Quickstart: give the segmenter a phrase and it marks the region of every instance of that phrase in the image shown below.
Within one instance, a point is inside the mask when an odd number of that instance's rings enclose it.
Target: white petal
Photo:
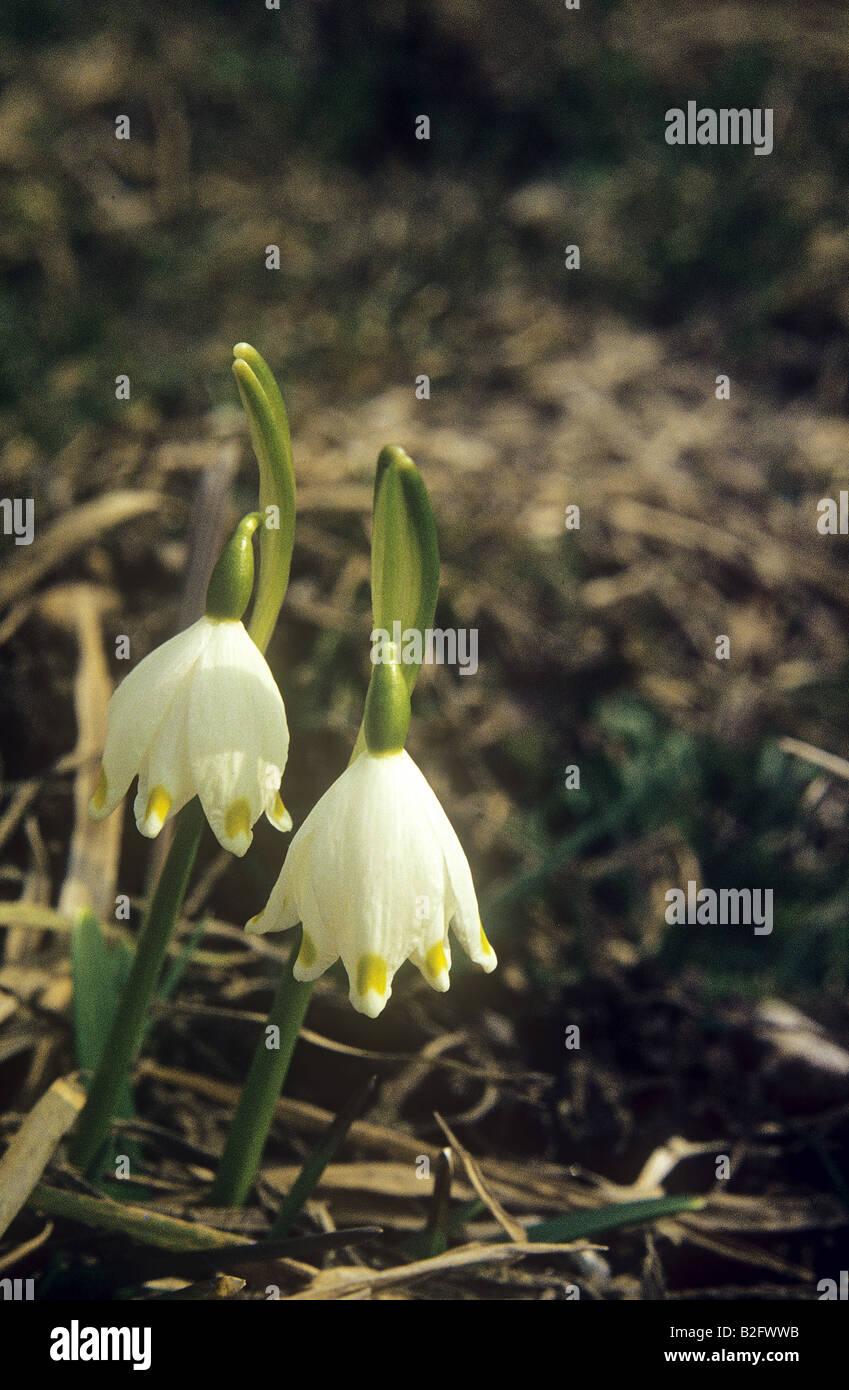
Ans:
[[[245,853],[252,840],[252,827],[279,787],[288,752],[289,739],[283,700],[265,661],[240,622],[219,621],[192,675],[189,693],[188,747],[194,781],[208,820],[221,845],[240,856]]]
[[[301,912],[294,886],[296,864],[307,848],[305,841],[309,839],[309,816],[291,841],[284,864],[264,908],[247,922],[246,931],[252,934],[262,934],[289,929],[301,921]]]
[[[441,854],[409,800],[407,754],[373,757],[365,752],[333,787],[334,797],[325,814],[323,833],[316,836],[315,863],[323,867],[315,885],[318,909],[340,953],[348,975],[353,1006],[372,1017],[381,1011],[390,995],[395,972],[410,955],[426,951],[442,931],[444,890]]]
[[[405,752],[378,757],[365,752],[332,785],[293,838],[283,869],[264,912],[249,925],[257,931],[282,929],[302,920],[307,950],[302,949],[294,974],[303,981],[317,978],[340,954],[349,978],[351,1004],[360,1012],[376,1018],[390,997],[394,975],[404,960],[410,957],[434,989],[448,989],[451,958],[447,930],[450,919],[470,955],[487,969],[495,968],[495,956],[482,934],[471,874],[460,844],[427,781]]]
[[[283,833],[290,831],[293,825],[292,818],[281,799],[279,789],[275,789],[267,793],[265,810],[266,816],[270,824]]]
[[[414,951],[411,955],[411,959],[430,986],[440,992],[446,992],[450,986],[451,953],[447,933],[435,938],[430,945],[421,950]]]
[[[298,981],[309,982],[319,978],[340,956],[332,933],[328,931],[319,911],[311,873],[308,866],[308,871],[298,895],[300,919],[303,925],[302,939],[298,956],[293,967],[293,975]]]
[[[139,773],[138,789],[134,804],[134,811],[137,827],[142,834],[152,838],[157,835],[166,821],[176,815],[195,794],[187,748],[187,725],[188,703],[182,691],[178,691],[171,704],[150,748],[145,753]]]
[[[416,769],[420,776],[419,803],[423,814],[427,819],[440,846],[446,869],[449,885],[446,906],[446,913],[452,929],[471,959],[489,973],[496,968],[497,958],[483,931],[470,867],[459,840],[438,799],[422,774]]]
[[[208,619],[203,618],[150,653],[128,674],[113,694],[109,705],[107,737],[103,758],[103,779],[90,809],[98,819],[111,813],[125,794],[155,738],[175,697],[205,648],[213,628]]]

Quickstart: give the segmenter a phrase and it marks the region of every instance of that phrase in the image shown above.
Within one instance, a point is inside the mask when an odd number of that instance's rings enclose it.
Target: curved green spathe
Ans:
[[[402,448],[392,445],[383,448],[378,458],[374,495],[371,569],[374,628],[394,631],[393,624],[398,620],[402,631],[417,629],[423,634],[432,625],[439,586],[439,557],[436,527],[427,491],[416,466]],[[405,662],[402,669],[408,690],[412,693],[421,663]]]
[[[248,343],[239,343],[234,348],[233,371],[248,420],[251,438],[260,473],[259,506],[264,522],[261,533],[259,577],[249,631],[257,646],[264,651],[275,625],[288,583],[294,539],[295,511],[295,484],[288,419],[284,403],[273,374],[259,353]]]
[[[417,630],[421,636],[419,651],[424,651],[424,634],[433,624],[439,584],[439,557],[436,527],[427,491],[415,464],[401,447],[390,445],[382,449],[378,458],[374,492],[371,556],[372,607],[374,629],[386,632]],[[402,661],[400,669],[408,694],[413,692],[421,662]],[[362,724],[351,757],[352,762],[366,746],[365,723]],[[376,664],[372,673],[369,694],[381,664]]]

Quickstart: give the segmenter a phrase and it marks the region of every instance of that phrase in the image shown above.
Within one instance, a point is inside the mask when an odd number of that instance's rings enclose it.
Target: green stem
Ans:
[[[250,1191],[272,1123],[276,1106],[314,987],[314,983],[300,983],[294,979],[292,968],[301,942],[297,942],[284,969],[270,1012],[238,1102],[219,1168],[209,1196],[209,1204],[215,1206],[241,1206]],[[267,1047],[267,1030],[271,1025],[279,1028],[279,1048]]]
[[[181,907],[201,838],[204,817],[200,802],[196,797],[180,812],[173,841],[144,920],[128,980],[113,1017],[106,1043],[97,1066],[80,1119],[72,1156],[77,1166],[87,1173],[93,1168],[110,1129],[122,1088],[140,1047],[148,1013],[177,917]]]

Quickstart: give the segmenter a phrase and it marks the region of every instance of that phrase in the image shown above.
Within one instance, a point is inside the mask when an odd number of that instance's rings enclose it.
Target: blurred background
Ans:
[[[479,630],[479,673],[423,667],[409,743],[466,847],[500,970],[484,980],[457,962],[450,994],[436,997],[408,966],[378,1024],[354,1016],[336,970],[319,983],[308,1025],[352,1052],[300,1043],[289,1093],[334,1111],[372,1066],[385,1080],[369,1118],[440,1143],[434,1108],[491,1163],[537,1165],[567,1194],[655,1191],[643,1168],[672,1138],[687,1141],[660,1179],[665,1192],[712,1194],[707,1210],[657,1231],[620,1233],[589,1280],[598,1297],[812,1295],[813,1281],[846,1265],[848,1069],[849,541],[817,533],[817,501],[849,487],[849,229],[849,17],[841,4],[600,2],[573,12],[547,0],[281,1],[280,10],[224,4],[7,0],[0,18],[0,415],[2,496],[34,499],[34,544],[0,540],[0,923],[0,1082],[11,1130],[48,1083],[97,1049],[74,1013],[69,922],[88,901],[115,935],[114,894],[131,896],[130,935],[152,871],[128,810],[94,830],[83,815],[123,633],[136,660],[197,616],[220,539],[255,499],[256,473],[229,364],[236,341],[254,343],[277,374],[289,409],[300,498],[292,583],[269,655],[294,734],[283,795],[297,825],[348,761],[369,672],[368,542],[374,461],[384,443],[400,443],[418,463],[434,503],[443,561],[438,625]],[[196,943],[176,995],[159,1007],[148,1051],[159,1065],[241,1084],[287,940],[245,944],[239,930],[278,874],[285,842],[268,829],[239,863],[205,846],[183,929]],[[693,99],[703,106],[774,108],[774,151],[665,145],[665,111]],[[219,1152],[232,1106],[148,1072],[136,1088],[139,1115],[202,1152]],[[665,925],[665,892],[692,879],[706,886],[774,889],[774,931]],[[334,1218],[416,1224],[420,1201],[342,1186],[329,1194]],[[186,1169],[150,1136],[138,1162],[186,1195]],[[465,1296],[538,1297],[540,1284],[459,1289]],[[277,1133],[270,1162],[296,1162],[302,1140]],[[123,957],[115,946],[97,967],[120,981]],[[732,1178],[716,1182],[715,1153],[732,1155]],[[130,117],[131,139],[115,139],[115,116]],[[568,1025],[581,1028],[580,1050],[563,1047]],[[565,268],[565,246],[580,247],[580,270]],[[367,1052],[404,1053],[408,1062],[374,1062]],[[716,636],[730,637],[730,660],[716,660]],[[415,139],[417,116],[430,117],[430,140]],[[118,375],[130,377],[130,400],[115,399]],[[569,505],[580,507],[580,530],[563,525]],[[716,399],[717,375],[730,377],[730,399]]]

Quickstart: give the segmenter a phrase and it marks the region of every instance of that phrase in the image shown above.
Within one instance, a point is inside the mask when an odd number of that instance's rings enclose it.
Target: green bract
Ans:
[[[254,563],[252,537],[262,520],[262,513],[250,513],[242,519],[214,567],[207,589],[205,612],[208,617],[233,620],[241,619],[251,598],[254,578]]]
[[[363,726],[367,750],[375,755],[397,752],[403,749],[410,723],[410,698],[402,667],[395,656],[375,666],[367,693]],[[390,643],[390,653],[397,653],[397,648]]]

